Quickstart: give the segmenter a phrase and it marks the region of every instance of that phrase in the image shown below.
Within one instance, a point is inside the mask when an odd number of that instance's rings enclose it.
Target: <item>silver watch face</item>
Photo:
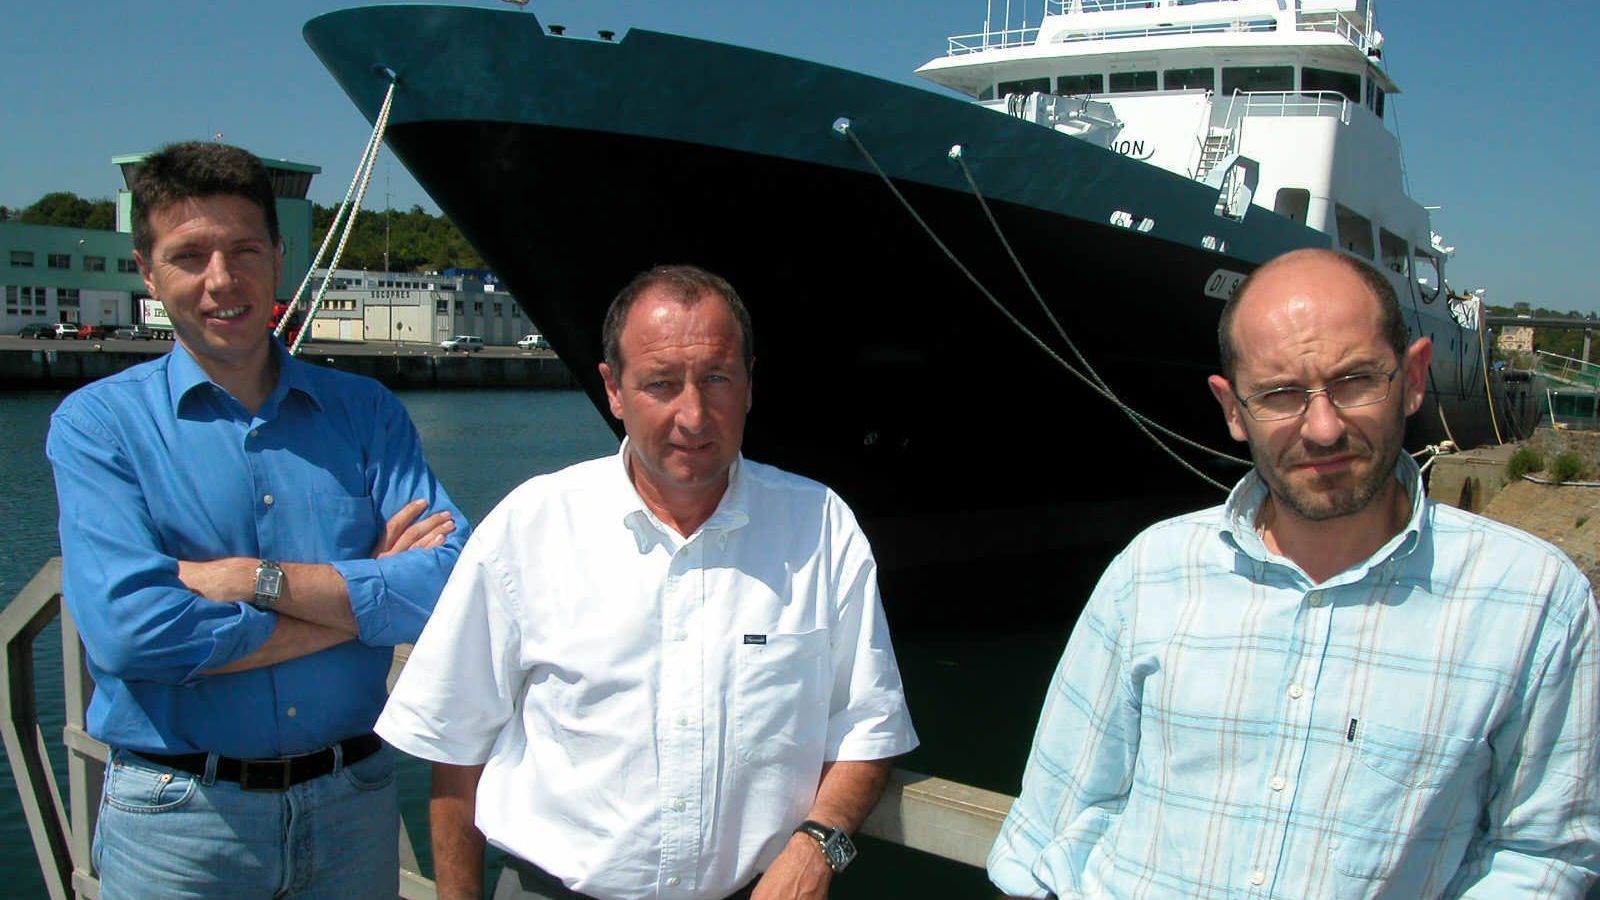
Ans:
[[[255,597],[258,602],[277,600],[281,595],[282,590],[283,574],[282,569],[275,564],[263,563],[257,570],[257,580],[255,590]]]

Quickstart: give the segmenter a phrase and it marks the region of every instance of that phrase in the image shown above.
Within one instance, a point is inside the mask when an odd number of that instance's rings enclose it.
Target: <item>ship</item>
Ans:
[[[1491,364],[1479,299],[1449,287],[1444,273],[1452,251],[1405,189],[1400,147],[1385,110],[1399,88],[1387,72],[1372,0],[1048,0],[1041,20],[1025,27],[988,18],[983,32],[956,36],[917,72],[930,86],[914,86],[779,54],[649,30],[574,36],[526,11],[430,6],[373,6],[322,14],[304,27],[306,41],[369,122],[394,88],[383,140],[507,285],[609,421],[599,364],[603,312],[620,286],[652,264],[694,262],[730,279],[755,319],[755,396],[744,452],[831,485],[861,517],[885,572],[912,592],[960,584],[964,608],[1007,608],[1017,581],[1088,570],[1156,518],[1218,502],[1246,468],[1205,383],[1217,368],[1216,323],[1223,303],[1254,268],[1289,249],[1331,246],[1371,263],[1393,282],[1413,334],[1432,337],[1436,350],[1423,409],[1408,422],[1408,449],[1510,440],[1529,431],[1539,412],[1532,389]]]

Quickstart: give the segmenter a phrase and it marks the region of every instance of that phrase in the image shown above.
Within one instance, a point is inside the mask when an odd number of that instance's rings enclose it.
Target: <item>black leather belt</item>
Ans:
[[[332,773],[335,763],[335,752],[333,746],[302,755],[272,759],[240,759],[218,756],[214,775],[218,780],[237,782],[241,789],[249,791],[281,792],[292,786]],[[382,740],[371,732],[339,742],[338,747],[342,750],[343,766],[353,765],[373,755],[382,747]],[[202,776],[206,771],[209,753],[162,755],[135,751],[141,757],[155,763]]]

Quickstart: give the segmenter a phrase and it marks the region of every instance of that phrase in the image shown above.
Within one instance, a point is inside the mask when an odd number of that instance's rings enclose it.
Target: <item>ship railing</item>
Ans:
[[[1535,353],[1535,368],[1539,373],[1573,387],[1581,387],[1593,390],[1600,389],[1600,364],[1589,362],[1538,349]]]
[[[100,883],[92,865],[91,848],[109,747],[86,732],[86,713],[93,689],[82,644],[69,612],[62,603],[61,559],[51,558],[0,613],[0,732],[47,892],[51,900],[100,897]],[[902,769],[893,770],[882,801],[861,828],[860,833],[970,866],[982,867],[1014,797]],[[35,670],[35,644],[55,621],[60,620],[62,697],[41,697]],[[399,827],[400,895],[409,900],[435,900],[434,882],[423,875],[403,818]],[[41,702],[61,702],[65,713],[60,745],[47,742],[39,714]],[[51,753],[64,753],[68,792],[61,794]],[[390,685],[404,665],[409,648],[397,648],[390,676]]]
[[[949,37],[947,56],[959,56],[994,50],[1031,46],[1037,41],[1039,29],[1036,25],[1023,27],[993,30]]]
[[[1346,40],[1364,53],[1369,52],[1369,43],[1367,34],[1362,24],[1351,19],[1343,12],[1305,13],[1297,23],[1295,30],[1305,32],[1332,33]]]
[[[1239,128],[1245,118],[1314,117],[1336,118],[1343,124],[1349,124],[1354,103],[1338,91],[1258,91],[1248,92],[1235,90],[1225,108],[1214,105],[1210,125],[1218,127]]]

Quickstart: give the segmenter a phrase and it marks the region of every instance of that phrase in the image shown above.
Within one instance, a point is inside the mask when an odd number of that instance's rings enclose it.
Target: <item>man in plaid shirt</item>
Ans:
[[[1157,524],[1136,538],[1105,571],[1074,631],[1049,691],[1020,792],[988,861],[990,878],[1008,895],[1034,897],[1582,897],[1600,869],[1600,662],[1594,593],[1577,569],[1555,548],[1525,533],[1425,499],[1417,466],[1402,450],[1405,419],[1422,407],[1433,346],[1427,337],[1411,342],[1394,292],[1383,275],[1351,256],[1316,249],[1282,256],[1251,275],[1224,310],[1219,328],[1223,374],[1209,379],[1233,437],[1248,443],[1255,465],[1221,506]]]

